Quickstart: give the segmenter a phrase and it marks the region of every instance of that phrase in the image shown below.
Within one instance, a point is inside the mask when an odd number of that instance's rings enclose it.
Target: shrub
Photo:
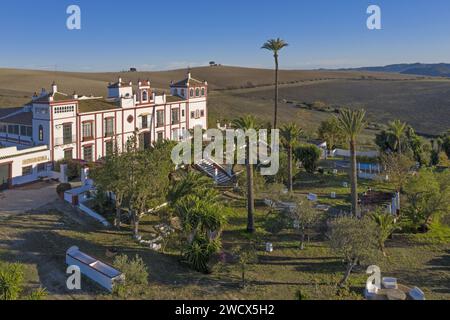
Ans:
[[[115,258],[113,265],[125,275],[125,282],[115,285],[113,293],[121,298],[126,298],[138,294],[140,290],[144,287],[148,285],[148,273],[147,268],[144,262],[140,257],[136,255],[134,259],[130,259],[125,255],[120,255]]]
[[[8,263],[0,268],[0,300],[18,300],[23,289],[24,273],[22,265],[18,264],[10,264]]]
[[[34,301],[38,300],[42,300],[47,297],[48,293],[45,288],[39,288],[31,293],[27,298],[27,300],[34,300]]]
[[[22,264],[16,263],[7,263],[0,266],[0,300],[18,300],[24,298],[30,300],[40,300],[44,298],[47,294],[46,290],[41,288],[37,290],[32,292],[28,297],[22,297],[21,294],[24,288],[24,268]]]
[[[67,190],[68,191],[72,189],[72,187],[70,183],[62,183],[58,185],[56,189],[57,194],[60,195],[64,194]]]
[[[302,145],[298,147],[294,150],[294,154],[298,161],[302,162],[302,164],[305,169],[308,173],[314,173],[318,165],[318,161],[320,160],[321,153],[320,149],[316,146],[311,144],[307,145]]]
[[[298,289],[295,294],[296,301],[297,300],[301,301],[308,300],[309,300],[309,297],[307,293],[306,293],[300,289]]]
[[[56,163],[54,169],[56,172],[60,172],[60,165],[62,164],[66,164],[67,166],[67,176],[69,180],[73,180],[77,179],[81,177],[81,169],[83,168],[83,164],[78,161],[72,160],[61,160]]]
[[[192,243],[187,246],[184,252],[184,257],[186,261],[194,270],[205,273],[210,273],[211,268],[210,267],[209,262],[212,256],[220,250],[221,245],[220,240],[214,240],[212,241],[202,236],[197,236]]]

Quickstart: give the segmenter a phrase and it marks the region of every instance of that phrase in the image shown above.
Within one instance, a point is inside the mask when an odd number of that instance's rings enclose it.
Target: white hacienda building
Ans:
[[[124,82],[120,77],[116,83],[108,84],[108,98],[80,96],[75,93],[70,95],[58,91],[57,85],[53,83],[50,93],[43,89],[39,95],[35,94],[30,102],[21,108],[0,109],[0,172],[0,189],[31,182],[43,177],[51,170],[54,162],[64,159],[75,159],[89,162],[99,160],[110,154],[116,144],[120,151],[137,129],[140,147],[146,148],[156,141],[167,139],[181,141],[186,135],[186,131],[197,126],[207,129],[207,102],[208,86],[206,81],[195,80],[189,72],[185,80],[170,85],[170,95],[164,93],[158,94],[151,89],[150,81],[139,81],[134,87],[132,82]]]

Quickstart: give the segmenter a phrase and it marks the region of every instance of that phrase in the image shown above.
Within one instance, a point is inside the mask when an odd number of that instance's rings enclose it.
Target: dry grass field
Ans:
[[[372,121],[383,123],[396,118],[409,122],[420,132],[428,134],[437,134],[450,128],[450,80],[439,78],[427,78],[397,74],[335,71],[310,71],[284,70],[280,73],[280,100],[289,100],[300,103],[322,101],[330,105],[357,107],[365,107],[369,112],[369,116]],[[210,125],[214,126],[217,120],[228,120],[247,113],[253,114],[265,121],[270,121],[273,113],[273,71],[269,69],[258,69],[223,66],[192,68],[193,77],[207,80],[210,88],[209,105]],[[139,79],[151,79],[153,87],[166,91],[171,80],[183,79],[187,70],[151,72],[83,73],[42,71],[7,69],[0,69],[0,108],[4,107],[19,106],[29,101],[31,95],[45,85],[48,89],[52,81],[57,81],[61,91],[71,94],[75,90],[78,94],[105,96],[108,82],[116,80],[118,76],[135,82]],[[280,103],[280,122],[296,121],[308,131],[314,132],[320,121],[331,115],[327,113],[300,109],[293,104]]]
[[[433,80],[392,81],[386,80],[340,80],[313,82],[307,85],[287,86],[280,88],[280,95],[283,99],[294,102],[294,104],[281,104],[282,119],[290,118],[299,109],[294,106],[298,103],[311,103],[322,100],[326,105],[347,106],[354,108],[364,108],[368,111],[369,119],[374,122],[385,123],[394,119],[400,119],[409,123],[419,132],[427,134],[439,134],[450,129],[450,80],[437,79]],[[246,92],[242,90],[232,93],[232,98],[239,104],[238,100],[259,105],[273,105],[273,90],[263,88]]]

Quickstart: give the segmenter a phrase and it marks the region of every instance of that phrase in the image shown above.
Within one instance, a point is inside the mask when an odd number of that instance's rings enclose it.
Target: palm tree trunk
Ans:
[[[277,125],[278,107],[278,98],[279,92],[278,84],[279,68],[278,55],[276,54],[274,55],[275,61],[275,94],[274,120],[274,124],[273,129],[277,129]]]
[[[351,164],[351,194],[352,212],[352,216],[356,217],[358,212],[358,202],[357,181],[357,169],[356,148],[356,143],[354,139],[353,138],[350,142]]]
[[[247,182],[247,205],[248,215],[247,230],[250,234],[254,232],[254,201],[253,178],[253,168],[251,163],[250,162],[250,142],[248,139],[246,149],[246,160]]]
[[[293,177],[292,158],[292,146],[289,146],[288,149],[288,188],[290,193],[294,192],[293,191]]]

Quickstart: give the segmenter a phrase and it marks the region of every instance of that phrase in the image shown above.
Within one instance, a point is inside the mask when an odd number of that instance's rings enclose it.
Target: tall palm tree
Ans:
[[[407,126],[407,124],[400,121],[401,120],[396,120],[394,121],[389,123],[389,132],[394,136],[396,140],[395,145],[395,149],[400,153],[402,152],[401,147],[401,141],[404,136],[406,132]]]
[[[283,40],[279,38],[275,39],[271,39],[264,43],[261,49],[269,50],[269,51],[273,52],[274,57],[275,61],[275,95],[274,118],[274,122],[273,129],[277,129],[278,104],[278,82],[279,60],[279,51],[284,48],[288,46],[288,43]]]
[[[254,189],[253,164],[250,163],[250,140],[248,136],[246,136],[246,157],[245,162],[246,166],[247,182],[247,211],[248,215],[247,220],[247,231],[252,234],[255,230],[254,225]],[[253,129],[257,129],[256,119],[252,116],[248,115],[243,117],[238,118],[232,121],[232,125],[237,129],[246,130]]]
[[[300,135],[302,134],[303,130],[294,123],[290,123],[285,125],[281,128],[280,133],[281,142],[283,146],[287,151],[288,159],[288,186],[289,192],[293,192],[293,179],[292,168],[293,150],[294,146],[298,143]]]
[[[356,217],[358,210],[357,176],[356,144],[357,137],[361,132],[365,125],[365,121],[364,120],[366,112],[363,110],[358,110],[342,109],[338,118],[339,126],[347,138],[349,142],[350,146],[351,164],[351,191],[352,211],[352,215]]]

